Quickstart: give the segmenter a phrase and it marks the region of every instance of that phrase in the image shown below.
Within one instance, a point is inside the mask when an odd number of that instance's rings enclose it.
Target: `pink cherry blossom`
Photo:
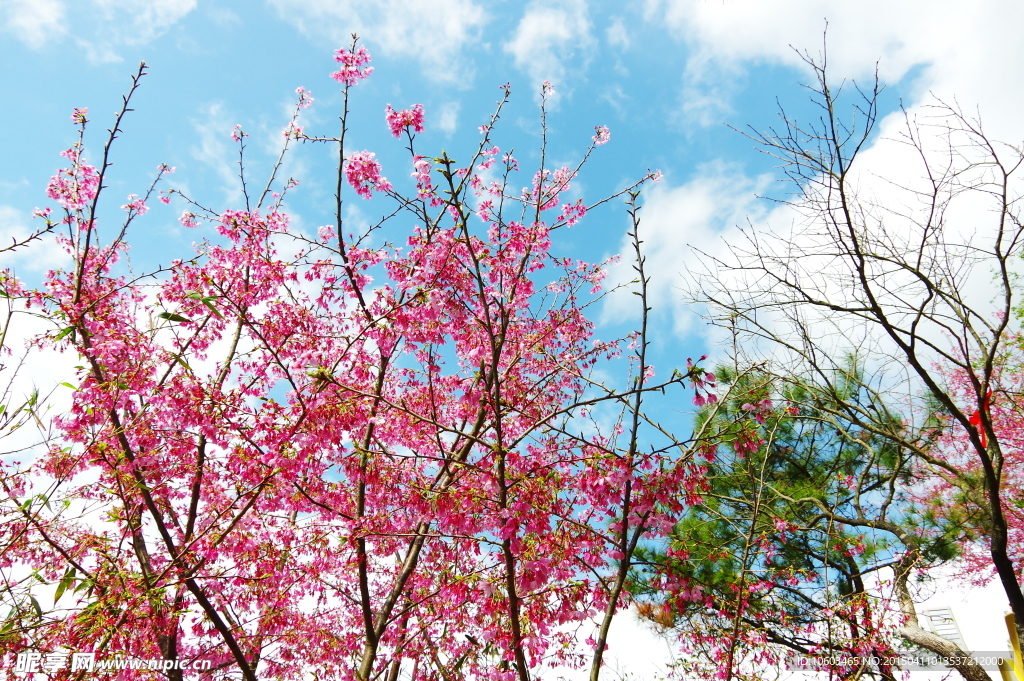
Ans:
[[[586,207],[581,198],[575,202],[562,205],[560,214],[555,222],[564,222],[566,226],[571,227],[577,223],[587,212]]]
[[[94,199],[98,190],[99,180],[99,175],[95,167],[86,164],[82,161],[79,148],[77,146],[60,153],[66,158],[72,161],[72,167],[59,170],[57,174],[52,177],[47,188],[47,195],[56,201],[67,210],[72,211],[82,209]]]
[[[180,224],[187,228],[195,228],[199,226],[198,222],[195,215],[189,211],[184,211],[179,219]]]
[[[299,96],[298,108],[309,108],[314,101],[310,91],[305,88],[300,86],[295,91]]]
[[[416,178],[417,194],[417,198],[421,200],[428,200],[432,207],[438,207],[445,202],[438,196],[432,185],[431,175],[432,165],[429,160],[421,156],[416,156],[414,160],[414,171],[411,176]]]
[[[414,104],[412,109],[406,109],[399,111],[395,111],[389,103],[386,107],[385,118],[392,135],[397,138],[401,136],[402,132],[412,126],[414,132],[419,133],[424,131],[424,114],[422,104]]]
[[[120,207],[129,214],[140,215],[144,214],[149,210],[143,198],[139,198],[134,194],[128,195],[128,203]]]
[[[667,536],[683,505],[699,494],[700,467],[671,449],[632,446],[629,412],[577,435],[563,425],[599,413],[591,402],[595,372],[611,373],[626,341],[598,338],[587,315],[607,268],[554,254],[550,230],[583,218],[586,202],[561,200],[582,164],[539,171],[521,196],[517,162],[491,143],[489,138],[463,166],[414,155],[408,195],[391,186],[373,152],[346,149],[341,176],[365,199],[379,191],[386,218],[362,232],[347,203],[313,237],[291,227],[278,199],[298,182],[273,176],[253,205],[211,207],[176,188],[155,194],[166,204],[172,190],[188,205],[179,222],[190,229],[209,219],[217,232],[171,260],[169,267],[143,275],[117,263],[130,244],[118,229],[92,231],[91,215],[67,215],[69,233],[56,236],[68,263],[46,274],[46,289],[31,301],[61,323],[37,342],[82,357],[68,379],[70,407],[53,421],[55,443],[22,472],[4,466],[0,479],[17,502],[0,527],[5,564],[35,570],[58,606],[38,621],[30,605],[13,610],[32,627],[17,648],[91,650],[99,630],[105,656],[201,660],[240,678],[299,679],[315,659],[318,679],[380,678],[419,669],[425,677],[514,679],[547,666],[580,665],[581,629],[627,605],[619,566],[635,559],[632,546]],[[100,200],[98,175],[74,147],[50,191],[70,211]],[[687,377],[673,376],[655,388],[653,367],[644,360],[641,377],[623,370],[622,393],[608,398],[628,405],[635,390],[680,390]],[[356,46],[336,53],[338,81],[349,87],[369,75],[369,54]],[[423,130],[422,106],[386,113],[391,132]],[[40,510],[66,501],[98,509],[102,520]],[[34,480],[62,481],[45,503],[33,489]],[[147,203],[133,193],[123,208],[141,218]],[[692,382],[705,393],[708,375],[692,368]],[[648,341],[637,332],[627,366]],[[241,144],[246,134],[236,125],[231,136]],[[312,100],[299,88],[299,109]],[[19,287],[0,273],[7,292]],[[294,120],[288,138],[303,134]],[[686,597],[703,597],[691,584]],[[153,675],[124,673],[130,681]]]
[[[375,154],[369,151],[353,152],[346,161],[344,167],[345,176],[352,187],[356,189],[357,193],[367,199],[371,198],[371,189],[381,192],[391,191],[392,187],[385,177],[381,176],[381,165],[375,158]]]
[[[373,67],[366,66],[370,61],[370,54],[363,45],[356,48],[342,48],[335,51],[335,61],[342,65],[339,70],[330,74],[333,79],[347,86],[352,86],[368,77],[373,72]]]

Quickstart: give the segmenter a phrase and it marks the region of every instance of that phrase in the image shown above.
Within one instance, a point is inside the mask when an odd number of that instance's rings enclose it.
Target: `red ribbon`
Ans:
[[[969,423],[977,429],[982,447],[987,447],[987,437],[983,427],[980,410],[976,410],[969,419]],[[990,389],[984,398],[982,399],[981,409],[987,411],[989,407],[989,402],[992,392]]]

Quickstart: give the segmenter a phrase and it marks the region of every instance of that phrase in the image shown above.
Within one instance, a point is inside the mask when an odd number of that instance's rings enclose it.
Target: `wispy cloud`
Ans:
[[[459,102],[458,101],[447,102],[437,108],[436,119],[438,128],[447,135],[450,136],[456,131],[460,106]]]
[[[231,120],[221,103],[215,103],[205,106],[200,112],[200,117],[191,121],[199,141],[191,148],[192,156],[212,169],[220,179],[227,204],[237,204],[242,198],[237,162],[237,149],[232,148],[230,135],[235,122]]]
[[[382,47],[391,57],[408,57],[418,61],[427,77],[436,81],[453,82],[473,72],[469,61],[463,54],[464,47],[479,41],[481,30],[488,18],[482,6],[471,0],[368,0],[358,3],[339,2],[335,0],[269,0],[284,19],[308,35],[329,39],[338,46],[348,43],[353,32]]]
[[[157,38],[196,8],[197,0],[92,0],[96,7],[102,14],[109,30],[113,33],[111,42],[131,45],[146,44]]]
[[[9,33],[34,49],[41,49],[46,43],[62,36],[67,32],[64,3],[60,0],[8,0],[1,5],[3,14],[4,25]]]
[[[614,17],[607,27],[605,32],[607,42],[612,46],[625,50],[629,48],[631,44],[631,39],[626,25],[621,17]]]
[[[556,86],[565,85],[568,72],[583,68],[596,41],[592,34],[592,25],[588,18],[587,5],[583,0],[562,0],[558,2],[532,2],[527,8],[508,42],[504,46],[505,51],[513,55],[516,65],[530,76],[536,84],[546,80],[552,81]]]
[[[640,229],[646,260],[646,271],[651,280],[648,300],[658,313],[668,313],[679,336],[694,331],[699,320],[696,311],[684,301],[683,289],[688,277],[699,270],[704,254],[719,255],[729,237],[735,237],[737,226],[746,222],[748,216],[764,216],[764,205],[757,202],[757,194],[763,192],[770,178],[748,178],[737,167],[713,162],[701,168],[697,178],[681,185],[671,186],[668,180],[647,190]],[[636,298],[624,291],[609,297],[603,311],[603,321],[608,322],[629,318],[638,313]],[[636,278],[632,263],[626,255],[609,274],[609,287],[621,286]],[[627,237],[618,248],[621,254],[632,253],[633,248]]]
[[[6,31],[34,49],[44,49],[47,45],[58,43],[71,33],[69,26],[74,26],[74,41],[92,63],[120,62],[119,47],[147,44],[159,37],[196,8],[197,0],[89,0],[69,5],[61,0],[7,0],[0,4],[0,18]]]
[[[599,96],[599,99],[608,103],[614,110],[619,117],[627,120],[632,112],[631,105],[631,97],[626,93],[621,85],[617,84],[613,84],[604,86]]]
[[[971,6],[970,13],[959,0],[895,3],[888,0],[868,0],[858,3],[838,3],[827,0],[783,0],[769,3],[752,0],[731,0],[727,2],[694,2],[690,0],[647,0],[643,16],[651,25],[661,26],[690,48],[684,86],[692,102],[696,120],[716,101],[724,108],[741,89],[729,87],[727,80],[751,66],[767,63],[804,67],[796,48],[818,58],[824,47],[827,20],[827,54],[829,70],[838,78],[872,79],[877,62],[880,79],[893,84],[916,68],[922,69],[913,90],[904,89],[906,102],[914,104],[927,99],[930,91],[943,98],[958,97],[961,102],[980,103],[985,117],[1016,128],[1024,95],[1020,88],[1007,87],[1006,71],[1024,60],[1024,45],[1017,34],[1024,19],[1024,4],[1011,0],[996,0]]]
[[[45,236],[20,248],[4,253],[2,257],[6,267],[14,267],[16,270],[38,274],[57,267],[66,262],[66,254],[51,236]],[[10,206],[0,205],[0,247],[8,247],[14,242],[22,242],[35,232],[44,227],[40,219],[33,220],[21,211]]]

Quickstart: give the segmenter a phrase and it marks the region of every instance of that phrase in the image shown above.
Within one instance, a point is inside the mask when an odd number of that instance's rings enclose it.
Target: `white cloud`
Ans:
[[[505,51],[513,55],[516,65],[527,73],[537,86],[544,80],[550,80],[557,88],[566,83],[567,63],[571,60],[586,61],[587,54],[595,42],[591,32],[591,24],[587,17],[587,6],[585,0],[562,0],[558,2],[531,2],[514,32],[510,41],[505,44]]]
[[[717,60],[767,60],[797,65],[801,60],[790,46],[816,54],[821,50],[827,20],[829,59],[835,68],[852,76],[864,76],[872,73],[876,59],[882,58],[883,78],[897,79],[913,66],[928,60],[935,52],[949,46],[929,46],[928,41],[944,23],[960,23],[962,6],[948,1],[895,3],[873,0],[846,6],[826,0],[783,0],[771,3],[743,0],[716,3],[670,0],[650,4],[648,17],[681,37],[698,51],[700,58],[710,56]]]
[[[221,103],[212,103],[200,111],[201,118],[191,121],[198,135],[198,145],[191,147],[192,156],[210,167],[220,178],[223,184],[221,188],[225,195],[225,203],[229,205],[235,204],[242,198],[237,162],[237,150],[231,148],[231,132],[235,123],[229,119]]]
[[[88,8],[91,19],[98,22],[92,31],[84,31],[75,40],[84,49],[88,60],[96,64],[110,63],[122,61],[118,49],[123,46],[147,44],[158,38],[195,9],[197,0],[92,0],[93,7]]]
[[[621,609],[612,621],[608,639],[608,647],[603,660],[602,678],[625,680],[630,679],[656,679],[671,678],[672,665],[676,660],[677,644],[657,630],[652,624],[640,618],[634,607]],[[591,657],[594,651],[582,642],[584,632],[591,626],[595,632],[599,629],[599,619],[595,618],[581,626],[577,636],[578,652],[587,663],[581,668],[559,667],[553,670],[561,678],[571,681],[583,681],[589,678]]]
[[[211,18],[215,24],[224,28],[234,28],[242,25],[243,21],[239,15],[228,8],[222,7],[205,7],[204,10],[207,16]]]
[[[620,118],[628,120],[631,113],[631,107],[632,99],[619,84],[606,85],[602,90],[599,99],[608,103],[615,111]]]
[[[98,9],[102,11],[110,26],[115,31],[116,41],[125,44],[144,44],[150,42],[161,35],[196,8],[197,0],[93,0]]]
[[[5,309],[5,349],[11,352],[4,357],[3,370],[0,374],[0,400],[10,407],[19,407],[27,403],[34,392],[38,399],[33,419],[20,410],[8,412],[14,417],[0,431],[0,457],[7,466],[18,460],[25,464],[38,455],[45,440],[53,435],[53,415],[65,413],[70,405],[72,390],[59,384],[63,382],[77,382],[74,366],[81,360],[75,352],[60,352],[50,347],[34,345],[33,341],[40,335],[59,329],[57,320],[23,310],[20,305],[11,308],[12,314],[9,318]]]
[[[0,431],[0,456],[9,464],[13,459],[24,462],[33,458],[41,440],[47,436],[48,414],[63,411],[72,391],[58,386],[62,381],[75,380],[72,359],[52,349],[33,345],[32,340],[40,334],[53,331],[59,320],[39,313],[39,308],[27,309],[22,301],[6,299],[0,307],[0,326],[5,354],[0,361],[0,403],[6,404],[12,418]],[[69,258],[50,233],[16,248],[0,253],[2,269],[9,269],[29,288],[39,287],[42,276],[47,270],[69,265]],[[40,218],[33,220],[16,208],[0,204],[0,248],[10,248],[13,242],[22,242],[46,226]],[[36,389],[39,397],[35,418],[30,418],[19,408]],[[50,412],[53,404],[59,405],[54,412]]]
[[[31,47],[38,50],[55,38],[60,37],[68,31],[64,23],[65,15],[65,6],[61,0],[8,0],[5,4],[5,26],[9,32]]]
[[[78,37],[75,42],[79,47],[83,49],[86,57],[89,63],[96,65],[121,62],[122,58],[118,53],[113,46],[106,42],[92,42]]]
[[[1019,27],[1024,21],[1024,5],[1014,0],[998,0],[972,5],[969,12],[958,0],[906,1],[869,0],[859,3],[838,3],[827,0],[781,0],[769,3],[752,0],[731,0],[727,2],[694,2],[690,0],[648,0],[643,16],[686,42],[691,51],[686,76],[687,84],[711,97],[731,92],[706,87],[749,64],[768,62],[800,66],[802,61],[790,45],[817,57],[822,49],[826,22],[829,71],[837,78],[871,79],[877,60],[882,81],[894,83],[916,67],[923,67],[917,89],[909,95],[911,105],[920,101],[931,91],[946,100],[955,96],[968,105],[980,104],[986,120],[999,124],[999,137],[1018,123],[1024,92],[1007,81],[1007,77],[1024,59],[1024,43],[1018,39]]]
[[[739,64],[725,60],[712,60],[709,56],[697,54],[688,60],[684,73],[680,111],[675,117],[685,130],[694,123],[702,127],[718,125],[733,113],[732,101],[735,95],[741,91],[741,85],[744,72]]]
[[[339,2],[335,0],[269,0],[283,18],[310,36],[329,38],[337,47],[349,44],[353,32],[384,49],[389,57],[410,57],[418,60],[427,76],[436,81],[456,81],[472,71],[468,60],[462,54],[463,47],[478,41],[480,31],[487,20],[486,11],[472,0],[369,0],[359,3]]]
[[[692,325],[700,311],[685,308],[683,288],[732,303],[756,316],[759,327],[795,343],[808,333],[825,357],[841,357],[854,348],[863,354],[896,385],[895,372],[905,373],[905,359],[878,327],[849,314],[834,314],[823,306],[793,304],[774,308],[768,300],[798,300],[775,276],[797,283],[819,300],[855,307],[863,302],[855,266],[818,205],[801,208],[752,200],[754,192],[766,194],[764,185],[724,166],[678,188],[660,187],[651,192],[641,217],[655,309],[672,309],[677,335],[695,331],[721,341],[723,331]],[[993,285],[990,271],[1000,215],[999,198],[987,165],[963,166],[983,159],[961,134],[942,144],[943,127],[917,129],[933,172],[954,182],[946,188],[951,202],[935,208],[928,199],[929,182],[921,155],[899,135],[906,122],[896,113],[880,123],[880,139],[857,158],[848,182],[855,223],[870,254],[868,272],[874,295],[891,320],[908,320],[928,306],[933,294],[916,279],[916,270],[955,287],[962,300],[985,319],[999,309],[1001,289]],[[935,320],[916,321],[918,335],[939,347],[952,348],[953,342]],[[787,357],[779,347],[744,336],[743,349],[752,355]],[[629,303],[622,296],[605,310],[606,320],[630,313]],[[719,267],[689,247],[690,243],[725,263]],[[939,359],[926,348],[917,350],[928,362]],[[1013,196],[1022,189],[1021,182],[1014,179],[1009,190]],[[1014,256],[1008,265],[1017,272],[1023,263]],[[920,386],[912,379],[899,384],[916,391]],[[953,315],[951,308],[935,303],[939,313]],[[913,264],[917,252],[922,250],[923,264]],[[912,271],[892,266],[902,260]],[[624,270],[620,282],[633,275]],[[736,225],[751,223],[741,231]]]
[[[649,288],[649,303],[658,313],[671,312],[677,334],[691,332],[698,319],[695,309],[684,301],[682,286],[686,277],[700,269],[703,256],[695,247],[711,255],[723,253],[726,240],[735,236],[738,225],[744,223],[749,215],[764,215],[765,207],[755,196],[764,192],[768,177],[751,180],[736,169],[722,164],[711,164],[699,170],[697,179],[673,188],[665,181],[646,190],[639,230],[646,262],[646,272],[651,281]],[[637,316],[636,298],[623,291],[609,297],[603,312],[603,322]],[[634,247],[626,236],[618,250],[623,259],[609,274],[609,288],[631,281],[635,276],[631,259]]]
[[[66,261],[66,255],[61,247],[57,245],[52,236],[45,235],[14,250],[5,252],[1,256],[5,267],[12,267],[17,274],[23,271],[41,273],[58,267]],[[0,204],[0,248],[10,247],[14,241],[20,243],[45,226],[40,218],[33,220],[18,209]],[[58,219],[55,214],[54,219]]]
[[[618,47],[624,50],[629,48],[631,41],[628,31],[621,17],[615,17],[611,22],[606,29],[606,39],[611,46]]]
[[[75,25],[74,42],[85,51],[86,58],[93,63],[108,63],[122,60],[117,49],[122,46],[146,44],[162,35],[196,7],[197,0],[92,0],[67,6],[62,0],[8,0],[0,5],[0,14],[6,30],[31,47],[41,49],[47,45],[58,42],[68,34],[68,24]]]
[[[822,52],[826,16],[828,22],[827,57],[833,88],[845,78],[857,78],[863,85],[873,77],[877,60],[881,81],[894,82],[918,68],[913,90],[904,89],[904,103],[912,120],[919,120],[918,137],[928,151],[949,150],[935,119],[934,96],[961,103],[969,116],[978,107],[990,138],[1015,142],[1024,137],[1024,124],[1017,113],[1024,107],[1024,92],[1007,84],[1008,66],[1024,62],[1024,45],[1014,35],[1024,16],[1024,6],[1006,1],[982,3],[968,13],[951,1],[889,3],[873,0],[855,6],[816,0],[782,0],[772,3],[737,0],[721,3],[695,3],[688,0],[651,0],[646,4],[645,20],[663,26],[688,44],[689,52],[684,81],[684,99],[690,101],[686,115],[692,122],[718,122],[742,88],[736,81],[751,67],[771,63],[807,68],[789,45],[807,50],[814,58]],[[709,243],[694,233],[716,219],[722,227],[720,235],[737,244],[742,236],[724,225],[745,223],[744,212],[752,212],[751,221],[761,235],[772,229],[787,235],[800,218],[795,212],[771,211],[731,194],[734,190],[712,178],[653,193],[644,217],[655,232],[648,241],[655,268],[659,261],[670,263],[675,270],[663,273],[677,283],[688,253],[684,243]],[[908,215],[921,207],[907,188],[922,188],[925,178],[920,156],[900,138],[905,124],[899,111],[878,122],[879,136],[860,154],[853,183],[860,198],[877,207],[870,219],[883,220],[897,242],[919,232]],[[990,243],[992,212],[980,195],[962,195],[945,214],[946,238],[959,248]],[[989,309],[989,280],[980,270],[962,284],[962,290],[979,310]],[[813,244],[812,230],[799,233],[797,246]],[[753,187],[755,180],[736,175],[736,187]],[[948,159],[936,157],[934,168],[943,168]]]
[[[459,102],[458,101],[447,102],[437,108],[436,117],[438,128],[447,135],[450,136],[456,131],[460,106]]]

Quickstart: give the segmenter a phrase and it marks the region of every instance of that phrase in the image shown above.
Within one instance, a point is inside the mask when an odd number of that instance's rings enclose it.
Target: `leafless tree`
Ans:
[[[828,395],[819,403],[861,432],[893,442],[914,457],[921,467],[963,490],[985,522],[984,538],[1022,638],[1024,633],[1024,599],[1008,537],[1005,491],[1007,447],[993,427],[988,396],[999,395],[999,358],[1015,331],[1018,286],[1014,278],[1024,237],[1018,175],[1024,155],[1020,148],[992,141],[979,120],[956,105],[938,102],[919,116],[904,110],[901,131],[894,140],[913,156],[918,171],[896,179],[867,174],[861,167],[879,121],[879,82],[868,89],[845,83],[835,88],[826,75],[826,58],[802,55],[816,77],[809,89],[820,114],[806,123],[782,112],[780,125],[763,133],[750,128],[745,134],[777,160],[798,192],[784,202],[796,217],[790,234],[747,226],[740,243],[729,244],[723,256],[706,256],[707,269],[691,281],[691,297],[708,305],[712,320],[738,336],[745,347],[769,352],[778,359],[775,372],[782,381],[805,376]],[[988,679],[984,671],[952,643],[920,628],[908,582],[922,557],[911,541],[895,566],[895,585],[906,622],[900,633],[908,640],[934,652],[966,659],[957,669],[966,679]],[[835,382],[851,350],[868,361],[864,388],[904,399],[904,425],[895,427],[878,412],[845,397]],[[938,428],[927,428],[926,419],[937,411],[969,440],[972,462],[955,462],[935,450]],[[970,390],[966,400],[944,378],[953,372],[966,376]]]

